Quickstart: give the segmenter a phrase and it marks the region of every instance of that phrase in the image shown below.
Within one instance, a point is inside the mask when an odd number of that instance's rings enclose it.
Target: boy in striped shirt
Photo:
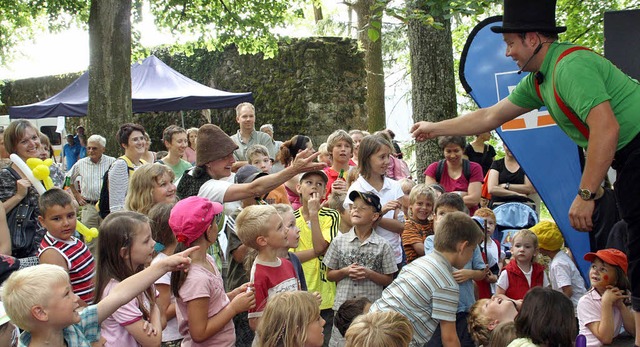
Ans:
[[[37,219],[47,231],[39,246],[38,256],[41,264],[52,264],[62,266],[69,274],[73,292],[80,297],[81,306],[92,304],[94,299],[94,270],[95,264],[94,259],[87,246],[80,240],[75,237],[77,219],[76,210],[72,203],[74,198],[59,188],[53,188],[42,194],[39,200],[39,206],[41,214]]]
[[[396,311],[407,317],[413,325],[414,333],[410,347],[421,347],[430,340],[437,327],[441,328],[442,346],[461,346],[456,331],[456,314],[459,298],[459,290],[458,285],[452,274],[455,268],[462,268],[471,258],[475,249],[483,238],[483,233],[474,221],[466,214],[462,212],[451,212],[444,216],[436,228],[434,243],[435,251],[417,259],[403,268],[396,279],[384,290],[381,297],[371,307],[370,312],[377,311]]]

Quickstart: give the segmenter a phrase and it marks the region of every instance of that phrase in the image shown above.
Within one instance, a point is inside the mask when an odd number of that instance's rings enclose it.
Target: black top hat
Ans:
[[[560,33],[566,31],[566,27],[562,26],[558,27],[555,22],[555,12],[556,0],[504,0],[504,7],[503,26],[491,26],[491,30],[496,33],[510,33],[537,32]]]

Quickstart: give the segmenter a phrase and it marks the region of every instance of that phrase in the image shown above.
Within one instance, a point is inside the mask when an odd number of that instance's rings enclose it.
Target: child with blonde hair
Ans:
[[[413,333],[413,328],[410,321],[403,315],[394,311],[378,311],[356,317],[349,328],[346,333],[346,342],[345,347],[408,347],[411,341]]]
[[[431,189],[424,184],[418,184],[413,187],[408,195],[409,218],[405,221],[404,230],[401,236],[404,249],[408,263],[425,254],[424,242],[427,237],[433,234],[433,222],[431,219],[435,202],[435,195]]]
[[[300,229],[297,227],[293,209],[290,204],[277,204],[271,205],[275,208],[282,219],[287,235],[287,246],[280,249],[278,253],[278,257],[289,260],[293,266],[300,284],[300,290],[306,291],[307,287],[301,263],[298,257],[293,252],[289,252],[289,249],[294,249],[298,246]]]
[[[91,305],[78,313],[79,299],[71,290],[69,276],[65,270],[57,265],[41,264],[14,272],[3,284],[2,292],[3,304],[13,323],[24,331],[20,337],[20,346],[32,346],[49,344],[55,346],[87,346],[100,338],[101,331],[100,324],[117,310],[151,286],[155,280],[168,271],[186,270],[190,263],[188,256],[196,248],[192,248],[174,255],[154,264],[139,272],[133,274],[111,288],[110,294],[102,298],[97,304]],[[119,346],[125,346],[125,340],[121,340]],[[141,326],[140,332],[145,334]]]
[[[547,277],[544,272],[544,267],[535,261],[536,256],[538,252],[538,240],[536,234],[527,229],[522,229],[514,234],[511,248],[512,258],[510,262],[503,269],[498,279],[497,285],[496,294],[503,294],[512,299],[516,300],[523,299],[528,290],[537,286],[547,287],[549,285]]]
[[[276,293],[269,299],[257,328],[256,337],[258,347],[320,347],[324,344],[323,328],[326,321],[321,317],[317,299],[312,293],[302,291]]]
[[[549,267],[549,276],[552,289],[562,292],[572,300],[575,310],[580,299],[586,292],[584,281],[575,263],[568,254],[561,249],[564,243],[564,239],[556,223],[548,221],[542,221],[529,229],[537,235],[540,252],[543,255],[548,256],[551,260]]]
[[[249,310],[248,318],[250,327],[255,330],[262,315],[270,295],[287,291],[298,291],[300,287],[296,272],[291,262],[287,259],[278,257],[280,250],[289,246],[287,238],[288,234],[282,219],[275,208],[270,205],[255,205],[244,208],[236,218],[237,234],[242,243],[258,252],[256,257],[250,269],[250,282],[255,286],[255,307]]]

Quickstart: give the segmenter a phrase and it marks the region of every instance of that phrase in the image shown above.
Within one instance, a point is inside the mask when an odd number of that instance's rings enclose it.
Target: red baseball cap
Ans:
[[[622,269],[625,274],[627,274],[628,266],[628,261],[627,257],[625,253],[619,250],[613,248],[603,249],[596,252],[589,252],[584,255],[584,259],[592,263],[596,257],[600,259],[604,262],[610,265],[618,266]]]

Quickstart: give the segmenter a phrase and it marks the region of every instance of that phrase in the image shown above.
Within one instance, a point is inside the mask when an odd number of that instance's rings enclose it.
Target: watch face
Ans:
[[[580,195],[582,199],[587,200],[591,199],[592,195],[592,194],[589,190],[585,189],[581,189],[580,191]]]

